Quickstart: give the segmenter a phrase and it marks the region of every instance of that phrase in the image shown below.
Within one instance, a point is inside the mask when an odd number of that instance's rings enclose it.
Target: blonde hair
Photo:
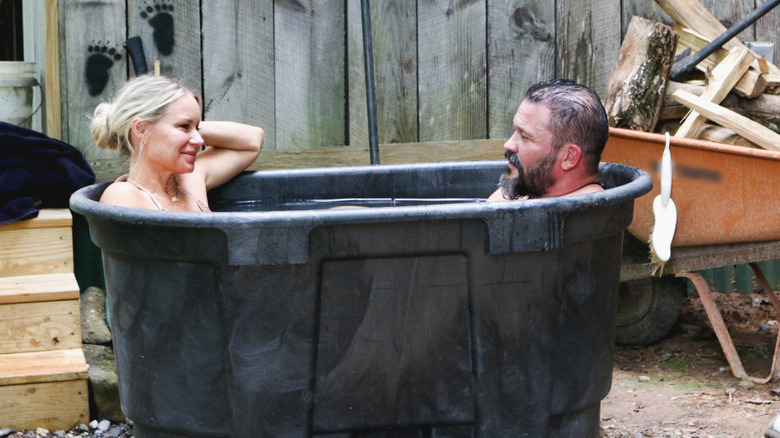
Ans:
[[[168,105],[184,95],[191,95],[201,104],[200,98],[177,80],[163,76],[144,75],[133,78],[121,88],[113,101],[103,102],[96,107],[90,126],[90,131],[97,146],[103,149],[119,150],[123,155],[131,155],[134,151],[130,138],[133,119],[137,117],[149,123],[153,123],[159,119],[165,111]]]

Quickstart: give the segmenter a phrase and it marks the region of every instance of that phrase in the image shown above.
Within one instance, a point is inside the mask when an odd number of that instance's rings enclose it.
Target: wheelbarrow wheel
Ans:
[[[666,277],[651,277],[621,282],[617,318],[616,342],[621,345],[649,345],[662,339],[670,330],[677,320],[679,315],[681,306],[687,292],[685,279],[668,276]]]

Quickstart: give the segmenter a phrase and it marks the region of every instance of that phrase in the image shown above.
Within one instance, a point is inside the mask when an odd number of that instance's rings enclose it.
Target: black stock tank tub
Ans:
[[[122,404],[139,437],[332,437],[594,437],[598,435],[600,402],[610,390],[622,236],[632,217],[634,199],[650,191],[652,180],[641,170],[617,164],[601,164],[601,178],[608,189],[600,193],[520,202],[481,202],[494,188],[506,162],[447,163],[247,172],[208,195],[214,213],[180,213],[115,207],[97,202],[107,183],[84,188],[71,197],[71,209],[87,218],[92,239],[102,251]]]

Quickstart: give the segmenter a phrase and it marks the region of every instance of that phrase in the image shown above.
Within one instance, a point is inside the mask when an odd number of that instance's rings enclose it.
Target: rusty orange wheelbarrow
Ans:
[[[685,292],[685,277],[691,281],[698,293],[735,377],[765,383],[775,377],[780,340],[778,335],[772,368],[767,378],[747,376],[706,281],[697,271],[731,265],[749,264],[779,316],[780,303],[756,262],[780,258],[780,153],[764,150],[689,139],[671,138],[673,171],[671,196],[677,207],[677,227],[672,243],[671,257],[658,276],[653,274],[657,267],[650,258],[648,246],[653,226],[652,201],[660,194],[659,174],[665,139],[664,135],[614,128],[610,128],[610,137],[602,157],[604,161],[626,164],[647,170],[654,179],[654,190],[635,201],[634,217],[624,247],[624,257],[621,275],[621,313],[618,317],[618,341],[630,344],[651,343],[666,334],[676,320]]]

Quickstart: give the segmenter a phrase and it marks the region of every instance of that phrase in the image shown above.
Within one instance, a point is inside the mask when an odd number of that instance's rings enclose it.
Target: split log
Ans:
[[[713,69],[708,82],[703,91],[699,97],[714,103],[719,103],[726,97],[737,82],[748,69],[751,63],[755,60],[755,57],[748,49],[734,48],[724,60]],[[695,136],[698,130],[704,123],[706,119],[700,116],[696,111],[693,111],[686,116],[680,128],[675,134],[675,137],[690,138]]]
[[[738,113],[760,123],[765,126],[775,125],[780,127],[780,96],[765,93],[754,99],[747,99],[731,93],[721,102],[721,106]],[[689,108],[679,103],[672,98],[673,93],[679,90],[684,90],[695,95],[701,95],[704,87],[699,85],[669,81],[659,116],[659,120],[681,119],[689,112]]]
[[[621,46],[621,53],[608,83],[605,104],[610,126],[641,131],[651,132],[658,120],[668,75],[672,65],[678,35],[669,26],[640,17],[633,16]]]
[[[757,97],[767,89],[767,82],[763,74],[755,68],[751,68],[745,72],[734,87],[734,92],[744,97],[751,98]],[[697,52],[705,47],[711,41],[702,35],[690,29],[675,26],[674,29],[679,33],[679,39],[677,49],[677,55],[688,47],[693,52]],[[721,48],[697,64],[696,69],[706,73],[711,71],[728,56],[729,51]],[[744,49],[754,55],[754,62],[756,58],[754,53],[745,47]]]
[[[707,101],[683,90],[679,90],[673,94],[673,98],[713,121],[736,132],[741,136],[751,141],[768,150],[780,152],[780,135],[756,122],[718,105]]]
[[[724,144],[755,148],[760,148],[756,144],[742,137],[732,130],[713,124],[705,123],[699,129],[696,135],[697,139],[705,140],[714,142]],[[671,121],[659,122],[656,128],[656,133],[675,132],[680,126],[680,121],[675,120]]]
[[[658,5],[676,22],[701,34],[706,38],[711,41],[727,31],[727,28],[705,7],[697,0],[655,0]],[[735,47],[748,48],[736,37],[728,41],[723,45],[723,49],[730,50]],[[780,74],[780,68],[772,64],[769,64],[770,74]]]
[[[764,77],[767,83],[767,88],[774,88],[780,86],[780,75],[773,75],[769,74],[771,75],[764,75]]]

